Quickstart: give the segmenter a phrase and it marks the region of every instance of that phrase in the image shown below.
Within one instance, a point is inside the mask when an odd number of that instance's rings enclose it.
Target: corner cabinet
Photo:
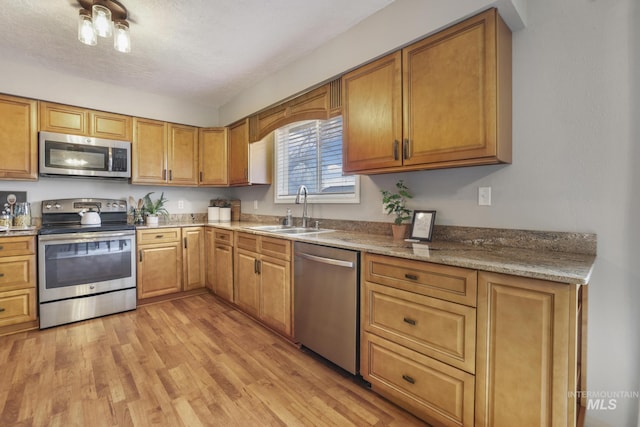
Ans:
[[[37,113],[37,101],[29,99],[0,95],[0,154],[0,179],[23,180],[37,180],[38,174],[38,143],[37,134],[38,130]]]
[[[8,334],[38,328],[36,301],[36,259],[35,236],[16,236],[14,237],[0,237],[0,335]]]
[[[198,129],[194,127],[147,119],[133,118],[132,170],[132,184],[147,184],[181,186],[198,186]]]
[[[229,159],[228,163],[229,171],[229,185],[234,186],[249,185],[249,119],[244,119],[233,124],[228,127],[229,151]]]
[[[344,127],[343,168],[346,172],[369,173],[380,173],[511,162],[511,33],[494,8],[482,13],[344,75],[342,81]]]
[[[290,240],[255,235],[236,231],[235,246],[234,281],[234,302],[243,310],[274,330],[290,338],[293,334],[292,327],[291,256],[291,244]]]

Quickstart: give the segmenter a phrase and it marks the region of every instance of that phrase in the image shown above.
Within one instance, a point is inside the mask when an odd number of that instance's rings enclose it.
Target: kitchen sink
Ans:
[[[269,232],[278,234],[295,235],[304,234],[319,233],[330,232],[335,230],[329,229],[318,228],[308,227],[289,227],[281,225],[266,225],[264,226],[260,226],[246,227],[249,229],[259,231]]]

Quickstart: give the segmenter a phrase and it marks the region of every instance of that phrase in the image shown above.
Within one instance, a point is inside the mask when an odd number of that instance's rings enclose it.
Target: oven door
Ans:
[[[135,230],[128,231],[79,233],[44,235],[38,236],[39,260],[39,303],[108,292],[121,289],[136,288]]]

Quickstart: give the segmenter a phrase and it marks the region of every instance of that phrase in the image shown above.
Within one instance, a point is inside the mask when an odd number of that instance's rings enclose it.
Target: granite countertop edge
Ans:
[[[442,241],[424,242],[407,242],[403,240],[395,240],[390,236],[351,231],[337,230],[326,232],[297,235],[286,235],[256,230],[249,228],[266,224],[255,222],[217,222],[193,221],[191,222],[173,222],[161,224],[157,227],[139,226],[138,229],[177,227],[204,226],[226,229],[254,234],[365,252],[374,254],[385,255],[483,271],[513,275],[570,284],[588,284],[591,276],[595,259],[595,255],[545,250],[523,249],[505,246]]]

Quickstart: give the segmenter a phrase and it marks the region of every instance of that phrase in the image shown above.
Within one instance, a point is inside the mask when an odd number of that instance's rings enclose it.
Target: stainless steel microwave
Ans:
[[[91,177],[109,179],[118,179],[125,180],[131,177],[131,146],[130,142],[48,132],[39,132],[39,172],[41,176]]]

